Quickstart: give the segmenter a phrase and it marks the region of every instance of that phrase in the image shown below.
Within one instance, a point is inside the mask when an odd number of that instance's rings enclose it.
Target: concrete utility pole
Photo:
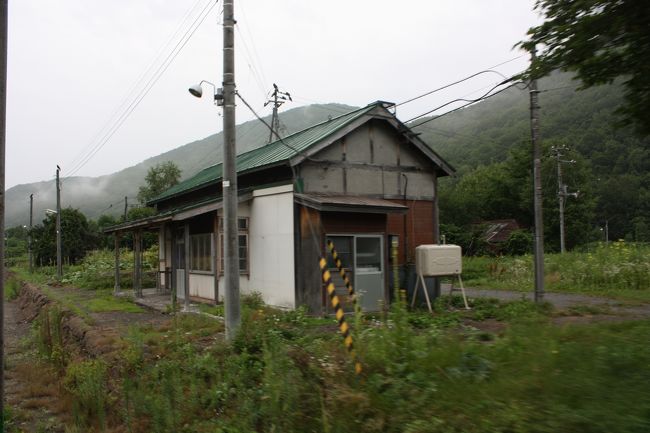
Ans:
[[[553,145],[552,150],[556,159],[557,165],[558,187],[559,216],[560,234],[560,245],[561,253],[565,253],[565,234],[564,211],[566,199],[569,196],[573,196],[577,198],[579,192],[571,193],[567,193],[567,185],[563,183],[562,176],[562,163],[575,163],[575,160],[562,160],[561,157],[563,156],[562,152],[568,150],[565,146],[555,147]]]
[[[61,213],[60,190],[60,168],[57,164],[56,177],[56,188],[57,198],[56,221],[56,232],[57,254],[57,279],[61,280],[62,276],[62,252],[61,229]]]
[[[4,236],[5,210],[5,147],[6,125],[6,93],[7,71],[7,54],[8,0],[1,0],[0,3],[0,232]],[[4,257],[5,253],[4,246],[4,242],[0,242],[0,260],[2,260],[0,267],[0,430],[4,430],[4,399],[5,395],[4,388],[4,367],[5,363],[4,354]]]
[[[264,107],[271,103],[273,106],[271,125],[272,130],[270,132],[268,143],[273,142],[274,130],[279,138],[279,125],[278,108],[287,101],[292,101],[291,95],[287,92],[281,92],[276,84],[273,84],[274,90],[272,94],[272,99],[265,102]]]
[[[237,208],[238,204],[238,193],[236,167],[235,94],[234,29],[235,22],[233,0],[223,0],[223,101],[224,102],[223,125],[224,145],[222,190],[223,194],[224,230],[224,274],[225,286],[224,290],[226,339],[233,339],[240,325],[239,253]]]
[[[544,295],[544,254],[543,221],[542,207],[543,201],[541,175],[541,147],[539,141],[539,113],[537,81],[534,78],[529,85],[530,103],[531,136],[533,155],[534,200],[535,243],[534,246],[534,267],[535,277],[534,296],[535,302],[542,302]],[[531,51],[531,63],[534,63],[536,56],[536,51],[534,46]]]
[[[29,272],[33,274],[33,261],[32,240],[33,218],[33,194],[30,194],[30,212],[29,221],[28,244],[29,266]]]

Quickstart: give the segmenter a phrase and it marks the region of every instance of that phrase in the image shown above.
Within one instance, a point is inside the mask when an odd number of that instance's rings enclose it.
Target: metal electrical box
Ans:
[[[421,245],[416,247],[416,271],[418,275],[425,276],[437,276],[460,275],[462,271],[462,258],[461,247],[457,245],[447,244],[443,245]]]

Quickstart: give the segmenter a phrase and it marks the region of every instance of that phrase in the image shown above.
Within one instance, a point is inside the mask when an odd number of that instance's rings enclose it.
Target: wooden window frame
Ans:
[[[213,244],[213,237],[212,233],[199,233],[190,235],[190,273],[213,274],[213,253],[214,249]],[[201,242],[198,246],[200,250],[201,254],[195,254],[195,241],[200,238]],[[200,262],[202,262],[198,267],[196,266],[197,256],[201,256]],[[209,268],[205,268],[206,263]]]
[[[238,236],[245,236],[246,240],[245,261],[245,268],[242,269],[241,264],[242,258],[240,254],[238,254],[239,274],[249,276],[250,274],[250,254],[249,217],[238,217]],[[219,229],[218,238],[219,249],[218,260],[219,274],[220,276],[224,275],[224,248],[223,235],[224,237],[223,228],[223,217],[219,217],[219,221],[218,225]],[[239,243],[239,248],[241,249],[241,243]]]

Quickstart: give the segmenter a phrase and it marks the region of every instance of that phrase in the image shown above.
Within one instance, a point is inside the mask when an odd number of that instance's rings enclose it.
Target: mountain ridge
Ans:
[[[207,137],[184,144],[174,149],[151,157],[116,172],[95,177],[85,176],[75,176],[62,179],[61,206],[77,208],[90,219],[96,219],[103,214],[116,216],[124,213],[124,196],[128,197],[127,204],[134,205],[139,186],[143,185],[145,176],[148,169],[159,163],[171,160],[177,164],[182,172],[182,179],[192,176],[201,169],[220,162],[222,157],[223,139],[222,131]],[[34,224],[40,223],[44,216],[45,209],[56,207],[56,191],[55,180],[19,184],[5,191],[5,224],[6,228],[29,224],[29,195],[34,193]],[[284,111],[280,114],[281,130],[285,135],[297,131],[335,115],[357,108],[337,103],[313,104]],[[252,120],[237,125],[238,154],[266,144],[269,134],[268,128],[258,120]],[[269,115],[264,119],[269,122]]]

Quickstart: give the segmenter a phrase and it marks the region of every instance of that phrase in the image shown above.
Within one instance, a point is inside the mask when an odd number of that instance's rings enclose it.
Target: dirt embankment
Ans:
[[[13,412],[13,422],[8,431],[34,432],[65,432],[65,425],[70,425],[72,413],[72,401],[62,385],[62,378],[65,372],[65,366],[57,366],[53,363],[44,361],[38,356],[37,347],[43,344],[44,334],[41,326],[33,326],[40,321],[49,320],[47,336],[61,335],[66,362],[101,357],[110,364],[118,356],[123,347],[120,337],[126,333],[131,324],[162,324],[170,319],[160,314],[149,311],[140,313],[109,312],[77,314],[51,299],[36,286],[24,282],[17,299],[5,303],[5,331],[6,358],[5,379],[7,404]],[[75,291],[80,289],[49,288],[58,292]]]
[[[101,324],[91,325],[87,323],[88,319],[81,318],[52,301],[38,288],[29,284],[24,284],[17,300],[20,319],[30,323],[38,318],[44,309],[59,309],[61,317],[61,329],[64,342],[67,347],[86,356],[92,357],[105,356],[119,350],[118,333],[114,328],[101,326]],[[95,321],[91,317],[90,321]]]

